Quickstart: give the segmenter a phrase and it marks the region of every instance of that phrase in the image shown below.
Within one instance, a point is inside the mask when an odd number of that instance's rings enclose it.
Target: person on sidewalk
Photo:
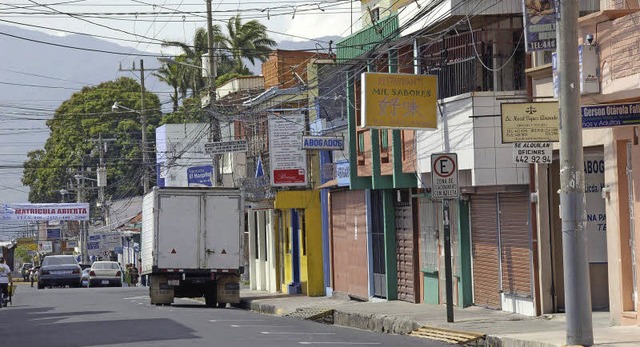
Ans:
[[[11,270],[9,266],[5,264],[4,257],[0,257],[0,296],[1,294],[0,300],[0,306],[6,306],[5,297],[9,297],[9,286],[12,285],[12,281]]]

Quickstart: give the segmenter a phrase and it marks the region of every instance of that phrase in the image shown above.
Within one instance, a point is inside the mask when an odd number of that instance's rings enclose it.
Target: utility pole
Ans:
[[[212,0],[206,0],[207,12],[208,52],[208,77],[209,87],[208,91],[209,99],[209,110],[211,118],[210,129],[210,138],[212,142],[216,142],[221,141],[221,132],[219,119],[217,114],[215,111],[213,102],[216,98],[215,91],[215,79],[217,74],[216,61],[214,54],[214,42],[212,16]],[[220,166],[220,155],[216,153],[213,157],[215,178],[215,186],[222,186],[222,170]]]
[[[143,184],[143,191],[145,195],[149,190],[149,169],[147,145],[146,127],[147,127],[145,107],[145,75],[144,60],[140,59],[140,68],[136,70],[135,63],[131,69],[124,69],[120,66],[119,71],[129,71],[133,72],[138,71],[140,72],[141,88],[141,107],[140,111],[141,123],[141,140],[142,160],[143,178],[142,176]],[[148,69],[145,71],[156,71],[159,69]]]
[[[585,214],[585,180],[583,168],[583,155],[578,50],[578,32],[579,0],[567,0],[558,5],[557,31],[559,68],[560,144],[560,177],[561,189],[560,194],[562,229],[566,321],[566,345],[593,346],[590,282],[587,253],[587,241],[584,218]]]
[[[81,220],[79,224],[80,243],[81,261],[85,265],[88,261],[87,254],[88,250],[87,249],[88,233],[86,230],[86,222]],[[79,175],[75,177],[76,179],[76,192],[77,190],[76,198],[76,202],[80,203],[84,202],[84,176]]]

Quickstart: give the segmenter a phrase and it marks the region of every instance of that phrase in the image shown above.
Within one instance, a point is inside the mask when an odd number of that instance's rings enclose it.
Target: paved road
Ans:
[[[383,334],[315,323],[298,319],[263,315],[233,308],[221,309],[210,309],[195,301],[178,299],[173,306],[150,306],[146,288],[101,288],[81,289],[59,288],[40,290],[20,284],[11,307],[0,309],[0,345],[5,346],[53,347],[100,346],[174,347],[205,346],[222,346],[227,347],[240,346],[281,347],[304,346],[386,346],[390,347],[445,346],[441,343],[413,337]]]

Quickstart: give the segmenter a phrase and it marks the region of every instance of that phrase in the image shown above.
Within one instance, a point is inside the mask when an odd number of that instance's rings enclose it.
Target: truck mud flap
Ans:
[[[226,276],[222,276],[217,279],[217,303],[227,303],[236,304],[240,302],[240,291],[239,276],[235,275],[230,275]]]

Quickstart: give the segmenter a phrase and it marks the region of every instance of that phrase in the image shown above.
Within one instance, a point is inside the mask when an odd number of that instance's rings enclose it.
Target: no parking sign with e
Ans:
[[[457,198],[459,195],[457,158],[457,154],[452,153],[431,154],[432,184],[432,198],[439,199],[446,199]]]

